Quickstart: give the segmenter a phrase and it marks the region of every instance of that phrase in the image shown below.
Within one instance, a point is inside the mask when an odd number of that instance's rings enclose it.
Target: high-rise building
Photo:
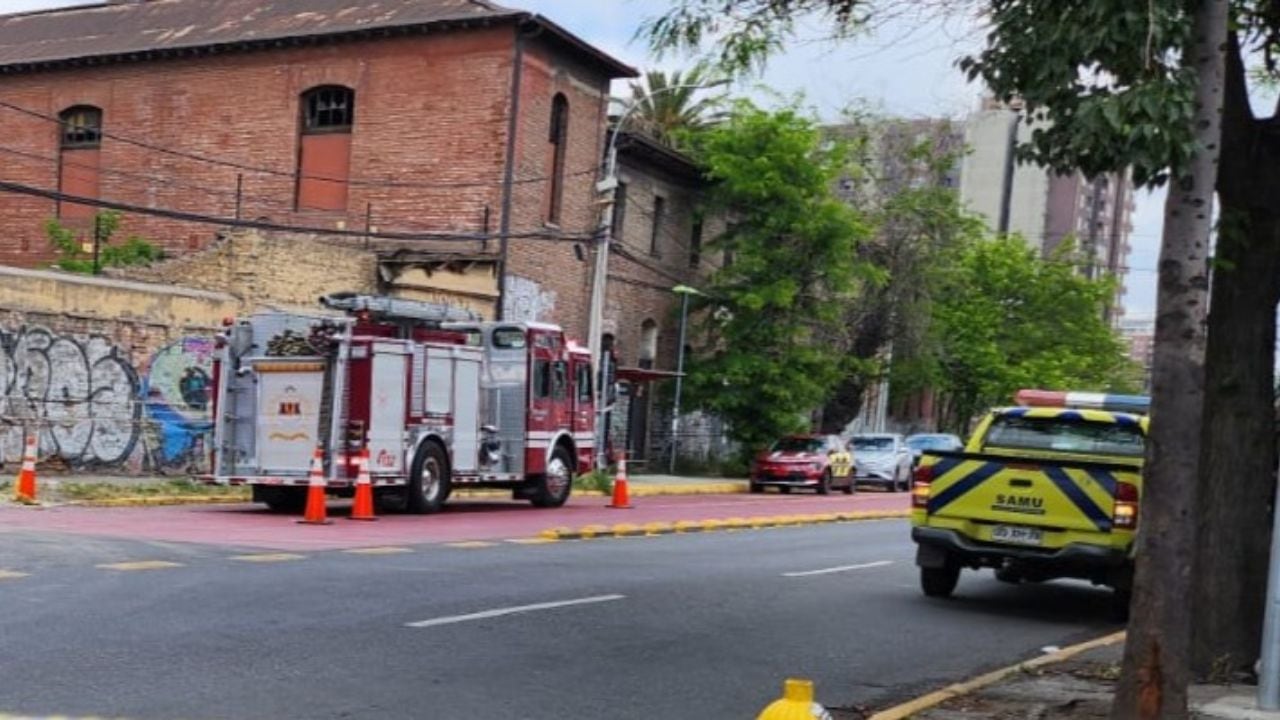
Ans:
[[[988,97],[965,122],[965,142],[969,150],[961,165],[960,198],[967,208],[985,218],[992,232],[1019,234],[1047,257],[1054,253],[1071,236],[1082,256],[1080,271],[1091,278],[1110,273],[1118,280],[1115,298],[1107,313],[1112,320],[1122,317],[1134,203],[1132,179],[1127,172],[1109,173],[1088,179],[1080,173],[1060,174],[1031,163],[1017,161],[1016,145],[1030,141],[1033,128],[1022,115],[1020,103],[1004,104]]]

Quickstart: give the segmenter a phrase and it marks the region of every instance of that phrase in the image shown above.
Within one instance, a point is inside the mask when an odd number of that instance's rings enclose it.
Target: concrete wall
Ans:
[[[213,353],[212,333],[222,317],[236,313],[238,302],[227,294],[126,281],[0,267],[0,454],[10,464],[21,456],[24,432],[38,432],[41,457],[46,462],[77,469],[103,469],[123,471],[184,472],[203,469],[209,428],[207,391]]]

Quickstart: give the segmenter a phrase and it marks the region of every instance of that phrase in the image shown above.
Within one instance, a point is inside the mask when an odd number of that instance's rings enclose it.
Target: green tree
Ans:
[[[1189,171],[1208,152],[1220,151],[1216,184],[1221,220],[1216,248],[1204,366],[1203,440],[1196,496],[1194,556],[1191,653],[1193,669],[1203,676],[1215,665],[1243,669],[1257,656],[1263,610],[1276,460],[1273,405],[1276,306],[1280,298],[1280,158],[1279,107],[1268,116],[1254,115],[1249,84],[1275,87],[1280,53],[1280,14],[1272,1],[1231,0],[1219,142],[1198,139],[1217,130],[1216,113],[1197,117],[1200,66],[1215,57],[1212,37],[1197,51],[1197,20],[1203,8],[1220,9],[1222,4],[1180,0],[1135,3],[1124,0],[985,0],[986,49],[962,65],[1006,100],[1020,98],[1036,129],[1023,157],[1092,174],[1130,166],[1138,183],[1159,183],[1173,175],[1180,208],[1166,208],[1179,221],[1207,219],[1208,197]],[[790,33],[792,20],[799,12],[846,12],[832,25],[838,32],[856,24],[874,4],[852,0],[798,0],[752,3],[741,11],[715,17],[713,0],[685,0],[645,29],[655,49],[699,47],[714,35],[724,66],[742,68],[761,63]],[[1194,330],[1194,295],[1205,287],[1204,273],[1186,263],[1204,243],[1195,238],[1185,246],[1193,255],[1168,253],[1174,264],[1161,263],[1161,287],[1179,291],[1181,302],[1160,325],[1173,338],[1183,325]],[[1193,418],[1195,412],[1175,412],[1165,418]],[[1182,385],[1199,375],[1190,365]],[[1169,447],[1186,448],[1188,443],[1173,441]]]
[[[875,233],[858,247],[858,259],[878,271],[877,282],[865,282],[845,311],[845,337],[834,340],[851,356],[850,368],[822,409],[823,431],[839,432],[861,412],[865,388],[891,372],[885,356],[911,358],[923,352],[934,299],[948,252],[983,235],[982,221],[963,212],[955,192],[943,183],[959,158],[959,148],[950,146],[951,130],[946,124],[922,126],[914,123],[862,117],[831,132],[849,139],[862,159],[853,169],[866,169],[864,177],[850,177],[841,183],[844,198],[865,213]]]
[[[702,89],[724,84],[711,75],[708,64],[699,63],[687,71],[675,71],[668,73],[659,70],[646,72],[641,83],[631,83],[631,102],[635,109],[631,121],[639,131],[668,146],[678,147],[688,133],[698,131],[723,120],[726,96],[722,94],[707,94]]]
[[[845,170],[847,155],[842,144],[826,142],[815,123],[793,108],[770,112],[745,102],[737,103],[727,121],[693,137],[693,151],[711,181],[708,208],[732,218],[731,227],[711,244],[725,253],[726,263],[711,276],[708,293],[712,307],[702,315],[707,345],[690,365],[687,387],[691,401],[724,417],[746,452],[760,448],[780,434],[806,427],[810,410],[821,405],[841,376],[846,354],[826,341],[842,322],[841,304],[849,300],[862,267],[855,260],[855,246],[868,232],[864,219],[832,193],[835,181]]]
[[[91,242],[96,230],[99,241],[99,267],[118,267],[150,263],[163,258],[163,251],[138,236],[128,236],[122,244],[112,245],[111,240],[118,231],[122,220],[121,212],[113,211],[102,211],[95,214],[88,233],[66,226],[56,219],[46,221],[44,229],[51,246],[59,255],[53,264],[60,269],[72,272],[89,274],[95,271],[91,250],[85,250],[85,244]]]
[[[1103,319],[1103,311],[1115,288],[1111,279],[1091,280],[1077,273],[1069,247],[1051,259],[1043,259],[1020,237],[970,238],[966,243],[946,253],[936,275],[928,337],[919,353],[894,363],[894,386],[901,389],[932,387],[940,393],[943,426],[963,433],[970,419],[990,407],[1007,403],[1017,389],[1028,387],[1102,391],[1131,389],[1133,369],[1116,334]]]

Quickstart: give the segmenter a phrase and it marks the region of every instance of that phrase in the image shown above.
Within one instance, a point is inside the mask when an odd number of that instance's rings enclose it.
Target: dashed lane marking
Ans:
[[[183,567],[183,564],[175,562],[158,560],[149,560],[147,561],[134,561],[104,564],[100,564],[95,567],[100,569],[122,571],[141,571],[176,568]]]
[[[574,606],[609,602],[624,599],[625,595],[611,594],[559,601],[549,602],[495,609],[460,615],[449,616],[414,622],[406,623],[406,627],[415,628],[422,628],[453,624],[477,620],[481,620],[532,612]]]
[[[0,580],[13,579],[18,579],[28,577],[28,573],[0,569]]]
[[[463,542],[459,542],[445,543],[445,546],[454,548],[469,549],[474,549],[492,547],[498,544],[494,542],[482,541],[465,541]]]
[[[411,548],[390,546],[386,547],[376,547],[356,548],[344,550],[342,552],[355,555],[387,555],[411,553],[414,552]]]
[[[880,567],[892,565],[894,561],[877,561],[866,563],[834,567],[814,570],[790,572],[781,573],[783,577],[803,577],[838,573],[856,570]]]
[[[261,563],[283,562],[306,559],[304,555],[285,553],[267,553],[265,554],[254,554],[233,556],[228,559],[242,562]]]

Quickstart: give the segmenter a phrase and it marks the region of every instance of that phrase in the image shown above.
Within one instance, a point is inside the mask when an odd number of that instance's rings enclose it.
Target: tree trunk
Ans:
[[[1207,262],[1213,192],[1216,183],[1224,83],[1224,45],[1227,39],[1228,0],[1201,0],[1196,8],[1191,42],[1183,59],[1197,70],[1194,128],[1198,146],[1184,172],[1172,182],[1166,203],[1159,269],[1155,346],[1152,373],[1153,396],[1150,431],[1144,474],[1133,603],[1121,675],[1111,711],[1112,720],[1181,720],[1187,718],[1187,687],[1189,675],[1191,566],[1195,541],[1194,511],[1200,451],[1208,271]]]
[[[1280,237],[1276,218],[1250,213],[1247,232],[1238,233],[1229,219],[1238,211],[1224,204],[1216,255],[1219,261],[1213,282],[1206,361],[1206,390],[1192,609],[1194,613],[1192,664],[1195,675],[1202,677],[1250,668],[1258,656],[1265,597],[1276,458],[1273,399],[1276,304],[1280,296]]]
[[[1228,46],[1219,191],[1222,207],[1209,321],[1209,339],[1206,360],[1206,393],[1194,580],[1192,668],[1197,676],[1206,677],[1250,668],[1258,654],[1262,628],[1276,466],[1274,384],[1276,304],[1280,299],[1280,216],[1273,204],[1280,187],[1280,140],[1252,115],[1239,42],[1233,34]]]

